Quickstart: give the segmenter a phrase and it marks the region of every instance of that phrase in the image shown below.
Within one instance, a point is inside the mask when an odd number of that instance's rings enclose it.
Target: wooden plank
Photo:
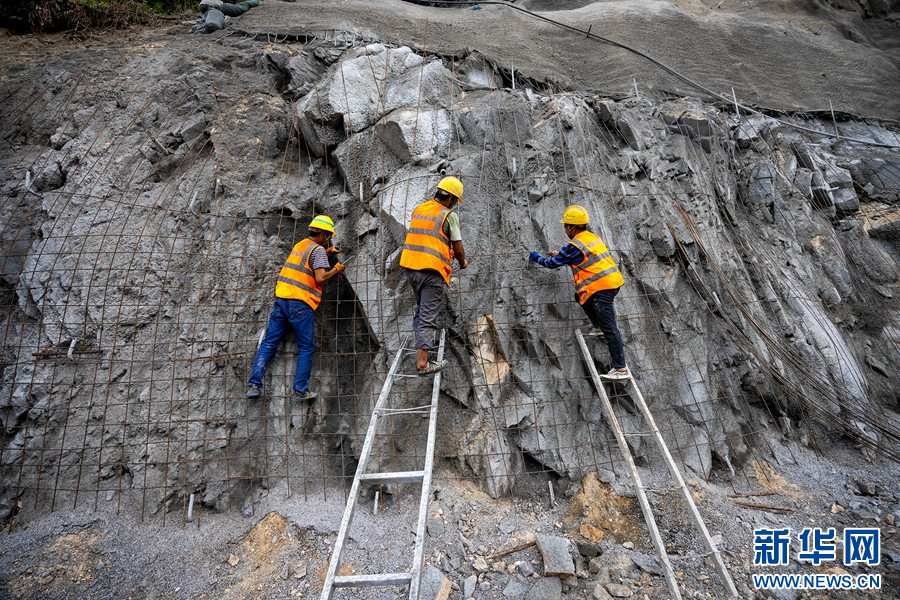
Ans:
[[[671,476],[676,483],[688,508],[688,513],[695,526],[700,533],[706,547],[713,557],[715,568],[727,592],[733,597],[740,597],[720,553],[712,539],[685,483],[680,471],[666,445],[644,398],[634,379],[630,377],[629,381],[637,399],[637,403],[647,423],[654,434],[654,438],[664,458]]]
[[[404,471],[402,472],[386,472],[366,474],[360,476],[361,481],[367,483],[372,483],[381,485],[395,483],[419,483],[423,481],[425,473],[424,471]]]
[[[412,578],[410,585],[409,600],[419,600],[423,562],[427,516],[434,461],[434,450],[436,442],[436,434],[438,405],[442,372],[438,371],[434,377],[429,418],[429,425],[425,461],[424,475],[421,494],[412,571]],[[437,363],[442,364],[445,346],[446,330],[442,328],[437,357]]]
[[[651,508],[622,430],[617,419],[593,360],[580,329],[576,329],[576,336],[593,381],[603,404],[607,420],[615,436],[635,487],[636,493],[646,521],[652,542],[663,565],[664,576],[672,598],[676,600],[681,600],[681,596],[676,579]]]

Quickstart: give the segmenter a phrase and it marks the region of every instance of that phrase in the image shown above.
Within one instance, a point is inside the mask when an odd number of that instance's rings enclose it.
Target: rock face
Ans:
[[[558,220],[569,203],[588,208],[592,229],[608,243],[627,280],[616,302],[628,360],[678,462],[700,476],[736,469],[758,450],[754,433],[776,423],[818,422],[897,456],[897,421],[873,416],[898,404],[900,158],[895,150],[804,132],[769,117],[734,115],[695,100],[610,99],[583,94],[499,88],[483,58],[443,59],[381,44],[356,45],[340,37],[303,46],[222,40],[228,77],[206,63],[186,68],[176,55],[136,56],[127,69],[145,75],[134,89],[47,71],[2,107],[2,140],[3,353],[0,471],[4,515],[107,500],[147,515],[180,507],[193,492],[207,509],[252,508],[256,498],[275,487],[316,490],[353,474],[371,411],[393,355],[411,331],[413,305],[398,258],[412,209],[430,195],[443,173],[460,176],[466,189],[459,213],[471,267],[454,271],[441,317],[450,365],[443,378],[438,464],[475,480],[493,497],[517,492],[536,465],[574,481],[619,457],[573,334],[588,322],[574,301],[570,273],[527,266],[528,251],[557,249],[567,241]],[[346,272],[328,283],[318,319],[314,383],[322,399],[311,408],[287,402],[295,357],[290,339],[268,369],[265,402],[247,402],[244,388],[260,333],[265,328],[278,267],[318,212],[334,217]],[[415,468],[425,431],[415,414],[378,442],[385,468]],[[841,135],[893,145],[898,137],[880,125],[850,122]],[[395,407],[420,406],[429,385],[411,379],[396,387]],[[617,388],[616,412],[626,430],[643,430],[625,392]],[[597,369],[609,369],[605,343],[590,338]],[[656,460],[656,451],[636,442],[631,449],[641,460]],[[46,88],[42,100],[23,109],[24,99]],[[825,132],[824,124],[807,120],[803,126]]]

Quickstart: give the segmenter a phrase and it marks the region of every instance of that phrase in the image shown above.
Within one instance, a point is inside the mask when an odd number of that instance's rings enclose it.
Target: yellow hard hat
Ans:
[[[587,210],[583,207],[579,205],[569,205],[564,212],[563,218],[559,223],[570,225],[587,225],[589,222],[589,218]]]
[[[462,203],[463,188],[463,184],[458,178],[451,176],[444,177],[438,184],[436,188],[446,192],[457,198]]]
[[[316,215],[309,225],[310,228],[314,228],[332,233],[333,234],[335,233],[334,224],[333,220],[329,217],[325,215]]]

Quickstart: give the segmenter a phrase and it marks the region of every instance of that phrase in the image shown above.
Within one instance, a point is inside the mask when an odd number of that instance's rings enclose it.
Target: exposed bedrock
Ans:
[[[197,491],[206,507],[251,509],[255,495],[287,478],[319,480],[353,473],[374,401],[401,338],[410,333],[413,307],[399,258],[409,216],[445,173],[460,176],[466,188],[459,212],[471,267],[454,271],[441,317],[451,366],[444,376],[439,456],[496,496],[512,493],[532,462],[574,481],[619,456],[573,334],[588,323],[574,299],[570,274],[527,266],[528,251],[557,249],[566,241],[558,221],[567,204],[582,204],[591,213],[592,226],[610,245],[627,281],[616,302],[628,360],[677,460],[699,476],[733,469],[758,450],[755,432],[817,422],[898,455],[896,421],[872,416],[899,403],[900,156],[897,152],[796,130],[770,117],[732,115],[695,100],[608,99],[577,94],[492,87],[491,68],[483,59],[444,60],[385,45],[268,45],[236,40],[222,46],[235,65],[227,77],[207,66],[168,65],[173,73],[127,97],[96,86],[85,107],[38,114],[22,131],[4,134],[1,222],[5,224],[2,293],[16,300],[4,303],[2,502],[8,513],[22,489],[39,490],[41,510],[76,499],[74,489],[91,489],[90,500],[157,498],[159,511]],[[334,217],[346,272],[328,284],[318,315],[314,382],[324,399],[312,409],[285,402],[296,356],[287,339],[268,372],[266,403],[247,403],[243,390],[259,336],[266,325],[276,271],[314,213]],[[424,428],[411,416],[407,436],[381,440],[380,452],[401,470],[414,464]],[[876,124],[841,123],[843,135],[896,144],[896,133]],[[616,385],[614,408],[626,430],[644,430],[628,392]],[[588,338],[599,371],[610,368],[605,343]],[[410,402],[424,402],[429,387],[417,379],[405,386]],[[65,354],[74,340],[81,356],[34,360],[41,349]],[[53,497],[41,481],[60,477],[74,483]],[[59,81],[56,98],[79,84],[71,75],[49,73]],[[638,460],[652,461],[656,450],[635,442]],[[54,140],[29,155],[22,140]],[[824,132],[833,125],[806,119],[804,126]]]

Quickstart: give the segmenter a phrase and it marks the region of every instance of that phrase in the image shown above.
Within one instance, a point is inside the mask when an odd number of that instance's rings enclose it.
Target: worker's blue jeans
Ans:
[[[255,358],[252,371],[247,386],[256,386],[262,388],[262,383],[268,364],[275,354],[281,339],[290,324],[295,333],[298,351],[293,390],[302,393],[307,393],[315,348],[314,329],[314,311],[308,304],[300,300],[276,298],[264,338]]]
[[[593,326],[600,329],[603,333],[607,343],[613,368],[619,368],[626,367],[622,338],[616,323],[614,300],[620,288],[603,290],[593,294],[582,306]]]

